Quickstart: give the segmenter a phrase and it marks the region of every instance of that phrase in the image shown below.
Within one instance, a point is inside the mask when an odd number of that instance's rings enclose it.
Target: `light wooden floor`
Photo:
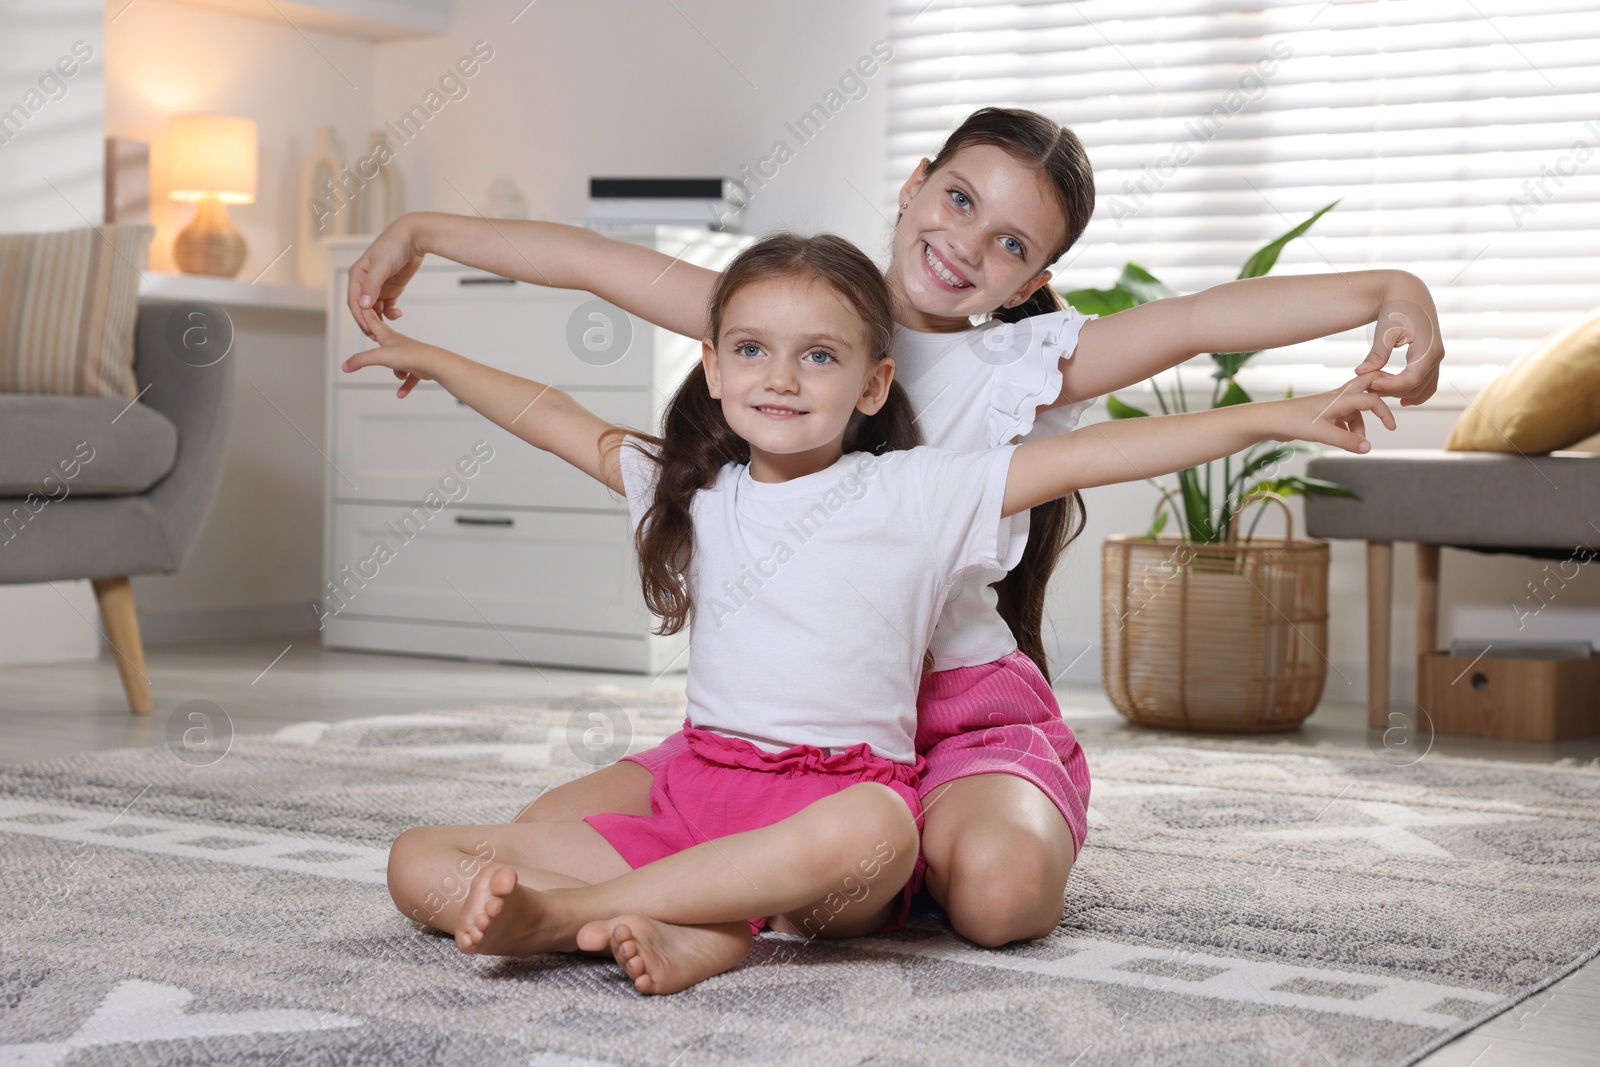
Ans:
[[[289,640],[153,648],[146,652],[156,714],[137,717],[128,714],[113,662],[0,667],[0,762],[22,762],[86,751],[150,745],[165,735],[167,717],[186,700],[208,700],[222,709],[235,733],[267,732],[289,724],[572,696],[593,685],[607,682],[629,688],[682,689],[682,674],[653,680],[642,676],[424,658],[331,652],[305,637]],[[1600,1065],[1600,960],[1594,962],[1422,1061],[1428,1067],[1503,1067]],[[1437,738],[1433,750],[1447,754],[1531,762],[1600,758],[1600,736],[1581,741],[1545,744]],[[1292,739],[1309,745],[1323,742],[1363,749],[1367,746],[1364,709],[1354,703],[1327,702]],[[1061,685],[1056,687],[1067,721],[1128,730],[1095,687]]]

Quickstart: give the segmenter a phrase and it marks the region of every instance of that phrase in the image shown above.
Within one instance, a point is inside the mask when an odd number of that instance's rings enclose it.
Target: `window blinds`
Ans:
[[[1134,0],[1026,3],[893,0],[888,195],[970,110],[990,104],[1035,108],[1074,129],[1086,144],[1096,173],[1098,208],[1083,238],[1056,266],[1057,281],[1069,288],[1108,286],[1131,258],[1183,293],[1232,279],[1250,252],[1335,198],[1342,202],[1283,255],[1277,274],[1397,267],[1417,273],[1435,293],[1450,367],[1484,373],[1600,302],[1600,16],[1593,0],[1374,0],[1277,4],[1246,10],[1219,2]],[[1371,329],[1263,354],[1256,362],[1348,368],[1359,360]]]

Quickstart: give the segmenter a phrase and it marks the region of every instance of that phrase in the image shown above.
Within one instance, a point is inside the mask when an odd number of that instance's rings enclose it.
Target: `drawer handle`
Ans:
[[[459,285],[465,286],[484,285],[516,285],[516,279],[496,276],[459,276],[457,280]]]
[[[509,527],[514,526],[514,519],[510,517],[488,517],[457,515],[454,520],[459,525]]]

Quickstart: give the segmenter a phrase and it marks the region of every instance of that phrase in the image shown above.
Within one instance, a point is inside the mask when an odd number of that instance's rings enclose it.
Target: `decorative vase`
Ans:
[[[297,241],[297,274],[302,285],[321,287],[328,285],[329,260],[325,242],[326,238],[349,233],[349,195],[344,188],[342,149],[331,125],[318,126],[315,143],[302,168],[300,198],[302,206]]]
[[[1268,732],[1294,729],[1315,710],[1327,678],[1328,548],[1326,542],[1294,539],[1291,517],[1284,539],[1236,540],[1236,519],[1226,542],[1196,543],[1173,536],[1150,538],[1121,535],[1108,538],[1103,547],[1102,641],[1103,684],[1115,709],[1132,723],[1154,727],[1223,732]]]
[[[372,130],[369,135],[368,152],[363,161],[364,169],[376,169],[369,179],[364,172],[358,175],[363,183],[356,199],[358,224],[355,231],[364,234],[377,234],[405,212],[404,183],[396,162],[396,153],[385,130]]]
[[[247,248],[244,237],[232,223],[222,202],[213,196],[197,201],[197,210],[194,219],[176,237],[173,250],[175,263],[183,273],[232,278],[239,272],[245,260]]]

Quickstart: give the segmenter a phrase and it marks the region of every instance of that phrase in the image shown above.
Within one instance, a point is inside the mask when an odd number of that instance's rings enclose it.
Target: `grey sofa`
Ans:
[[[175,572],[192,546],[212,500],[221,471],[232,410],[234,354],[208,366],[169,342],[168,318],[185,305],[146,302],[140,306],[135,345],[135,375],[142,392],[137,403],[109,399],[0,393],[0,584],[91,579],[131,710],[142,714],[151,711],[150,690],[129,578],[134,575]]]
[[[1306,527],[1311,537],[1367,541],[1368,673],[1368,726],[1380,728],[1388,724],[1390,677],[1390,624],[1392,605],[1392,555],[1394,542],[1413,542],[1417,545],[1416,590],[1416,646],[1419,651],[1437,648],[1441,546],[1564,559],[1580,549],[1600,547],[1600,454],[1570,452],[1535,455],[1424,450],[1392,450],[1361,456],[1330,454],[1311,459],[1307,474],[1346,485],[1361,499],[1309,495],[1305,500]]]

